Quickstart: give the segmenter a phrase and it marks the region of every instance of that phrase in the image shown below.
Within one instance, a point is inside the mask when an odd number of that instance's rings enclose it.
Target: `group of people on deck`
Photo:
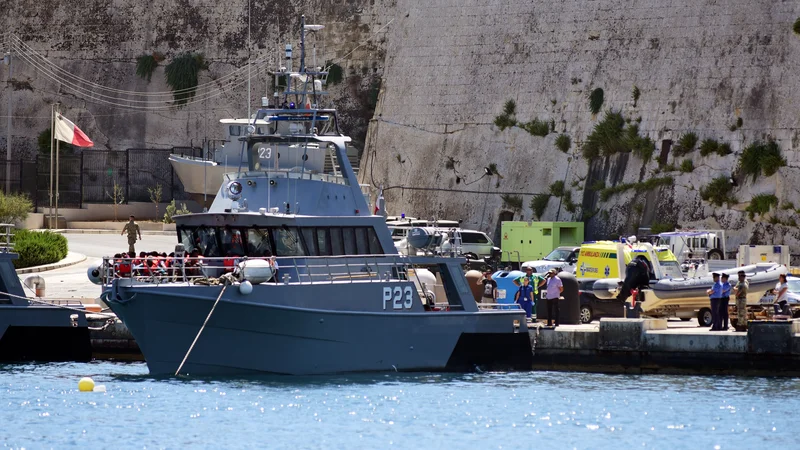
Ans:
[[[116,277],[124,278],[133,277],[172,276],[176,275],[175,269],[181,266],[177,262],[174,252],[168,254],[164,252],[154,252],[140,252],[138,256],[134,253],[122,252],[114,255],[114,273]],[[185,255],[182,267],[184,267],[187,276],[200,275],[203,264],[203,257],[198,250],[194,250]]]
[[[713,285],[707,292],[710,297],[712,321],[710,331],[725,331],[729,329],[729,316],[728,309],[731,293],[735,294],[737,318],[736,328],[741,330],[747,326],[747,297],[749,285],[745,272],[740,270],[737,274],[738,279],[734,286],[729,281],[729,275],[725,273],[712,273]],[[786,274],[780,274],[778,282],[774,290],[776,297],[773,306],[775,315],[786,314],[791,315],[786,298],[788,290]]]
[[[546,301],[547,314],[548,320],[547,326],[551,326],[554,318],[555,326],[559,326],[559,300],[563,291],[563,284],[557,276],[557,269],[552,269],[543,276],[536,275],[531,267],[525,267],[526,274],[512,281],[519,288],[514,296],[515,302],[526,312],[526,317],[530,322],[537,306],[537,300],[542,299]],[[492,272],[486,271],[483,278],[478,282],[484,286],[482,303],[497,303],[497,283],[491,278]],[[540,298],[540,288],[543,293]]]

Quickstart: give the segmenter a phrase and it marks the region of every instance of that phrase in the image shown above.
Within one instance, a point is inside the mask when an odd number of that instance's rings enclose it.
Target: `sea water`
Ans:
[[[0,445],[13,448],[306,448],[349,449],[360,448],[461,449],[581,448],[618,450],[635,448],[692,449],[800,448],[796,422],[800,403],[800,384],[797,379],[645,375],[637,376],[544,372],[478,373],[456,374],[400,373],[314,377],[281,376],[216,379],[151,377],[143,363],[92,362],[0,365]],[[86,375],[107,388],[106,393],[78,392],[78,380]]]

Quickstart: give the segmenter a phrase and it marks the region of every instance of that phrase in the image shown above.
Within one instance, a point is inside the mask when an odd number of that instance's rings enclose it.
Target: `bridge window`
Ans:
[[[331,246],[331,251],[332,255],[345,255],[342,233],[342,228],[330,228]]]
[[[356,239],[354,229],[349,227],[345,227],[347,228],[342,228],[342,230],[344,241],[344,246],[345,254],[354,255],[358,254],[358,250],[356,244]]]
[[[332,255],[331,244],[331,240],[329,230],[325,228],[315,228],[316,236],[317,248],[320,256],[328,256]]]
[[[268,229],[258,228],[248,229],[248,256],[261,257],[274,256],[270,242]]]
[[[241,127],[236,125],[230,125],[229,128],[229,134],[232,136],[240,136],[241,134]]]
[[[275,247],[276,256],[305,256],[305,252],[301,243],[299,234],[296,228],[291,227],[272,228],[272,235]]]

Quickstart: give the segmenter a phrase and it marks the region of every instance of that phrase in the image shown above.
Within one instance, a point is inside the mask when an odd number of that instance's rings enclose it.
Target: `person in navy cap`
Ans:
[[[719,304],[719,311],[720,331],[727,331],[729,328],[729,315],[728,308],[730,299],[730,295],[732,287],[729,281],[729,274],[725,273],[721,274],[722,293]]]
[[[713,331],[722,331],[719,310],[719,306],[723,292],[723,286],[720,280],[720,273],[712,273],[713,283],[712,287],[706,291],[710,297],[710,308],[712,316],[712,324],[710,330]]]

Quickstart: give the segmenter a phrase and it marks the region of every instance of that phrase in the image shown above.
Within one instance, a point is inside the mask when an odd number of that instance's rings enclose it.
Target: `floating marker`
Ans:
[[[84,392],[92,392],[95,386],[94,382],[91,378],[87,377],[83,377],[85,378],[81,378],[78,384],[79,391]]]

